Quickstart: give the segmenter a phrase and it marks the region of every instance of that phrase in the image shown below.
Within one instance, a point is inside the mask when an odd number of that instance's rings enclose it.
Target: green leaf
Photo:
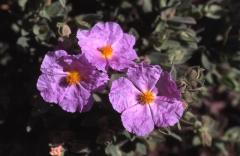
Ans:
[[[21,29],[21,34],[22,36],[26,36],[30,33],[26,31],[27,30]]]
[[[146,140],[150,146],[156,144],[161,143],[165,141],[166,141],[166,139],[164,135],[157,129],[153,131],[146,139]]]
[[[141,5],[143,10],[145,13],[152,12],[152,1],[150,0],[141,0],[140,2],[139,0],[139,5]]]
[[[59,1],[63,8],[67,7],[66,6],[66,0],[59,0]]]
[[[86,27],[87,28],[89,28],[91,24],[96,23],[96,22],[101,20],[103,18],[102,14],[82,14],[80,15],[79,15],[75,17],[75,21],[82,26],[82,25]]]
[[[216,4],[208,4],[210,5],[206,5],[204,8],[205,14],[206,17],[214,19],[218,19],[221,18],[222,12],[223,14],[223,9],[220,5]]]
[[[163,43],[160,48],[164,50],[171,49],[178,49],[180,46],[181,48],[181,46],[179,42],[180,41],[172,40],[168,40],[164,42]]]
[[[20,27],[15,23],[14,22],[11,26],[12,30],[16,33],[18,33],[20,31]]]
[[[176,80],[177,78],[177,71],[175,67],[175,65],[172,65],[170,73],[173,79]]]
[[[196,38],[196,34],[193,30],[189,29],[185,31],[181,31],[179,35],[180,39],[185,41],[188,42],[198,42],[198,39]]]
[[[137,143],[136,146],[136,151],[143,155],[146,155],[147,153],[147,149],[146,145],[145,145],[142,143]]]
[[[39,35],[40,33],[40,26],[39,26],[35,24],[33,27],[33,32],[35,35]]]
[[[180,49],[172,49],[168,51],[169,57],[169,61],[170,59],[171,64],[182,64],[186,62],[186,61],[190,59],[193,53],[192,51],[187,51],[186,49],[182,49],[178,48]]]
[[[110,144],[105,148],[105,152],[107,155],[116,156],[122,156],[121,152],[118,146],[111,144]]]
[[[67,10],[69,9],[64,8],[62,4],[63,3],[58,2],[60,1],[56,1],[50,5],[44,7],[43,10],[40,11],[40,16],[41,16],[48,19],[49,20],[51,20],[51,18],[55,18],[61,16],[65,16],[67,14]]]
[[[194,136],[192,142],[192,143],[194,146],[198,146],[201,145],[201,141],[199,137],[198,136]]]
[[[182,138],[177,134],[173,132],[169,129],[167,129],[168,135],[169,135],[174,138],[178,140],[178,141],[182,141]]]
[[[22,8],[20,9],[25,10],[25,7],[28,0],[18,0],[18,5]]]
[[[209,72],[208,72],[206,76],[205,77],[206,80],[211,84],[213,84],[214,83],[213,74]]]
[[[174,16],[173,18],[169,19],[170,22],[179,23],[181,23],[193,25],[197,23],[195,19],[191,17],[186,17]]]
[[[23,36],[21,37],[19,37],[17,41],[17,44],[24,48],[30,47],[29,46],[28,42],[29,40],[29,39]]]
[[[93,93],[93,97],[94,101],[98,102],[102,102],[102,101],[101,97],[97,94]]]
[[[204,127],[200,129],[200,133],[201,141],[203,145],[208,146],[210,147],[212,144],[212,137],[210,133],[209,134],[209,129],[206,127]]]
[[[131,141],[133,141],[137,138],[136,137],[135,135],[131,135],[128,131],[124,130],[122,134],[123,135],[128,139]]]
[[[210,62],[205,54],[202,54],[201,59],[202,65],[203,63],[204,68],[209,69],[207,70],[211,69],[212,65],[211,62]]]
[[[121,5],[122,10],[123,9],[127,9],[132,7],[132,4],[131,3],[127,1],[123,1]]]
[[[51,18],[47,12],[47,11],[48,10],[45,9],[41,10],[39,14],[40,16],[49,20],[51,20]]]
[[[61,3],[57,2],[52,3],[48,8],[47,6],[46,11],[49,16],[50,17],[54,17],[58,15],[60,10],[61,10],[62,6]]]
[[[164,10],[161,12],[161,19],[165,21],[170,20],[168,19],[174,18],[174,17],[176,13],[176,9],[174,8],[168,8]]]
[[[154,52],[152,53],[148,56],[151,61],[152,64],[161,64],[159,63],[164,64],[170,64],[170,59],[169,61],[168,55],[158,52]]]
[[[240,127],[233,127],[229,129],[225,132],[225,133],[223,137],[223,140],[233,142],[239,142],[240,144]]]
[[[225,144],[221,142],[218,142],[214,145],[224,154],[222,155],[228,156],[229,155],[228,151],[225,146]]]

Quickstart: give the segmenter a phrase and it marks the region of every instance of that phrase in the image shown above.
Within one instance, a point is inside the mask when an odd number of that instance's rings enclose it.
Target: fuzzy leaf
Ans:
[[[136,151],[143,155],[146,155],[147,153],[147,149],[145,145],[141,143],[137,143],[136,146]]]
[[[122,156],[121,152],[118,146],[110,144],[111,145],[109,145],[105,148],[105,152],[107,155],[116,156]]]
[[[228,129],[224,135],[223,138],[223,140],[234,142],[240,142],[240,127],[235,127]]]
[[[18,0],[18,5],[22,8],[20,9],[25,10],[25,7],[28,0]]]
[[[172,18],[169,20],[169,21],[177,23],[181,23],[193,25],[197,23],[195,19],[191,17],[184,17],[176,16]]]

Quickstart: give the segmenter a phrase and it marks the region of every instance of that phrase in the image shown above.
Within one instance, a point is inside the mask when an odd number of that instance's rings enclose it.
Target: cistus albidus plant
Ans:
[[[147,136],[155,127],[167,127],[175,125],[183,115],[184,110],[184,106],[181,100],[180,93],[175,82],[169,73],[161,69],[160,66],[133,62],[137,57],[135,50],[133,48],[135,41],[134,36],[124,33],[119,25],[113,22],[107,22],[105,23],[98,23],[89,30],[79,30],[77,34],[80,48],[82,53],[78,55],[68,55],[64,50],[59,50],[52,53],[51,52],[46,55],[41,66],[42,75],[38,78],[37,87],[45,101],[58,104],[64,110],[68,112],[83,112],[90,111],[93,103],[91,93],[99,88],[104,89],[108,81],[107,71],[110,67],[112,70],[123,71],[123,76],[112,82],[111,90],[107,90],[109,96],[110,102],[115,110],[121,114],[122,123],[126,130],[139,136]]]
[[[37,1],[20,0],[16,2],[8,0],[0,4],[0,9],[5,10],[14,18],[8,26],[15,35],[11,40],[10,44],[0,41],[0,54],[6,57],[0,60],[4,67],[10,61],[15,72],[3,72],[3,76],[15,77],[15,73],[21,74],[28,70],[34,76],[21,80],[16,78],[16,83],[9,83],[11,91],[22,97],[23,92],[19,94],[16,86],[22,85],[31,90],[31,96],[28,118],[23,116],[28,137],[47,136],[44,145],[50,144],[50,155],[59,155],[68,154],[129,156],[142,155],[211,155],[230,155],[237,151],[239,143],[239,89],[239,46],[238,5],[236,1],[192,0],[144,0],[128,1],[124,0],[114,1],[101,0],[95,1],[35,0]],[[12,60],[12,56],[25,56],[18,61]],[[26,102],[25,98],[18,98],[22,103]],[[15,6],[19,6],[19,11],[14,10]],[[4,22],[0,27],[4,26],[9,22]],[[11,53],[4,53],[10,49]],[[22,129],[18,132],[22,134]]]

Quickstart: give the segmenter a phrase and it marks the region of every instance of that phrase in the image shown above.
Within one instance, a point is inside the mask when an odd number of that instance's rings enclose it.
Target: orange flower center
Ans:
[[[112,47],[110,45],[106,45],[108,46],[105,46],[99,49],[103,56],[103,57],[107,58],[107,59],[112,57],[113,51]]]
[[[144,104],[149,104],[153,102],[154,100],[154,95],[151,91],[147,91],[143,93],[139,96],[139,101]]]
[[[81,78],[79,73],[76,71],[72,71],[67,73],[69,74],[66,76],[66,80],[69,85],[74,85],[80,82]]]

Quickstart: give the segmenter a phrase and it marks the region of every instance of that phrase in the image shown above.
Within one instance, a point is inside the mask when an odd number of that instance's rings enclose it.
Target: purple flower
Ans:
[[[172,126],[177,123],[183,114],[184,110],[183,104],[180,100],[180,93],[177,88],[176,84],[172,79],[169,73],[162,71],[160,67],[156,65],[154,66],[142,63],[129,68],[128,69],[126,76],[113,81],[109,96],[110,101],[113,107],[117,112],[121,113],[121,118],[123,125],[128,131],[137,134],[135,135],[143,136],[150,133],[154,129],[154,125],[157,127],[165,127]]]
[[[86,56],[87,60],[95,66],[100,70],[104,71],[111,67],[113,70],[120,71],[130,66],[137,57],[136,53],[133,47],[135,43],[135,38],[131,35],[123,32],[121,28],[117,23],[111,22],[107,22],[105,23],[98,23],[90,30],[78,30],[77,35],[78,43],[81,48],[82,53]]]
[[[41,67],[41,71],[42,73],[39,78],[37,84],[37,88],[41,93],[41,95],[46,102],[56,103],[64,110],[68,112],[73,112],[77,111],[82,112],[88,111],[92,106],[92,99],[91,92],[96,89],[105,85],[108,80],[108,76],[104,73],[99,71],[87,61],[83,55],[69,55],[63,50],[59,50],[54,52],[49,52],[44,58]]]

